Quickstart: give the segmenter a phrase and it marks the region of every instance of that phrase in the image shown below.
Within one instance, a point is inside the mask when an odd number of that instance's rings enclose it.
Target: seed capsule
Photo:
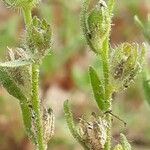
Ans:
[[[39,61],[45,56],[49,53],[51,46],[51,32],[50,25],[44,20],[40,20],[36,17],[35,16],[29,28],[28,29],[26,37],[26,46],[27,44],[26,48],[29,52],[30,50],[31,57],[32,55],[32,60],[37,62],[38,61]]]
[[[94,119],[92,115],[93,120],[89,122],[87,122],[82,119],[80,120],[79,127],[79,133],[81,137],[86,144],[89,148],[89,149],[94,150],[101,150],[103,149],[106,142],[107,136],[107,128],[109,127],[107,121],[106,122],[105,118],[101,117],[95,117],[94,115]]]
[[[54,134],[54,130],[55,126],[54,128],[54,122],[55,118],[53,112],[51,108],[48,109],[44,108],[43,111],[43,122],[44,136],[44,140],[46,144],[47,144]]]
[[[141,48],[140,48],[138,44],[132,43],[134,44],[124,43],[116,47],[112,53],[111,60],[111,71],[114,90],[114,91],[118,91],[116,90],[127,88],[141,70],[141,68],[143,64],[144,57],[145,51],[145,45],[143,44]]]
[[[94,9],[93,8],[89,14],[88,13],[87,22],[87,26],[90,37],[89,39],[92,45],[96,51],[97,53],[102,47],[102,45],[105,39],[109,36],[109,32],[111,24],[109,13],[109,11],[107,7],[107,4],[104,2],[106,1],[100,0],[97,5],[96,5]]]

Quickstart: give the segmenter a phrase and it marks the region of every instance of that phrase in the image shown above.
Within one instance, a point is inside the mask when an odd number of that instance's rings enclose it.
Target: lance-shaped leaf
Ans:
[[[103,84],[100,80],[94,68],[92,67],[90,67],[89,70],[90,79],[94,95],[94,96],[99,108],[103,111],[107,106],[107,102],[105,100],[105,93]]]
[[[21,90],[14,81],[9,75],[5,69],[1,68],[0,69],[0,82],[3,86],[8,92],[8,93],[16,98],[20,101],[21,111],[22,109],[23,118],[26,130],[27,130],[27,134],[28,132],[31,137],[32,134],[30,128],[31,130],[31,118],[30,111],[28,105],[26,96],[23,94]]]
[[[67,124],[70,131],[72,135],[85,149],[86,150],[90,150],[83,139],[82,139],[77,130],[75,125],[74,124],[73,117],[70,109],[68,100],[67,99],[64,103],[64,111]]]

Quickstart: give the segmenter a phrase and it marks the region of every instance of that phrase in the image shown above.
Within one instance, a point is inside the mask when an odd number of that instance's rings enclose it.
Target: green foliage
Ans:
[[[44,108],[41,104],[39,96],[39,65],[43,57],[47,55],[50,48],[51,38],[51,32],[50,25],[44,20],[40,21],[37,17],[32,18],[31,12],[32,8],[39,1],[22,1],[5,1],[9,7],[20,8],[22,11],[24,17],[26,28],[25,42],[23,44],[20,48],[12,49],[8,48],[9,52],[8,58],[9,60],[5,62],[0,62],[0,81],[9,93],[10,94],[19,100],[25,127],[29,137],[32,141],[36,149],[41,150],[45,150],[47,146],[48,141],[50,140],[54,133],[54,116],[52,110]]]
[[[71,132],[76,139],[81,139],[86,142],[86,146],[90,149],[101,150],[99,149],[107,150],[111,150],[111,117],[109,113],[112,108],[112,96],[114,92],[127,88],[141,70],[143,64],[145,53],[145,47],[144,43],[141,47],[137,44],[133,43],[134,44],[125,43],[121,44],[113,49],[110,47],[109,42],[111,28],[112,16],[112,12],[114,4],[114,0],[108,0],[106,4],[104,0],[100,0],[96,6],[89,11],[90,5],[90,0],[84,0],[83,5],[81,12],[81,24],[83,31],[83,33],[90,48],[96,55],[100,60],[102,69],[100,79],[96,70],[91,66],[89,70],[89,74],[94,95],[96,101],[100,111],[101,111],[105,114],[107,114],[105,119],[107,125],[104,125],[96,116],[96,122],[92,121],[90,123],[85,121],[81,119],[80,123],[82,127],[81,126],[80,137],[76,130],[73,122],[72,115],[69,108],[65,101],[64,107],[67,120],[68,128],[69,126]],[[121,134],[121,145],[117,145],[114,150],[130,150],[131,148],[124,135]],[[96,128],[97,124],[101,129]],[[104,141],[104,144],[101,140],[101,136]],[[80,144],[82,141],[78,140]],[[84,143],[82,147],[85,147]],[[112,52],[109,50],[112,49]],[[101,116],[98,117],[101,118]]]
[[[26,130],[30,137],[31,135],[32,137],[31,124],[31,115],[28,105],[28,99],[24,94],[23,92],[22,94],[22,91],[15,82],[5,69],[1,68],[0,69],[0,82],[3,86],[8,92],[11,95],[15,97],[19,100],[22,111],[23,118]]]
[[[104,86],[102,82],[102,80],[101,82],[96,72],[93,67],[90,67],[89,69],[89,73],[92,87],[95,99],[98,105],[98,106],[100,109],[100,110],[104,111],[102,110],[106,110],[106,104],[107,102],[105,100]]]

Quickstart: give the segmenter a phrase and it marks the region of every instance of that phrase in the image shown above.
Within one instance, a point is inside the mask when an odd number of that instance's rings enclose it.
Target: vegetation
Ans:
[[[52,36],[53,37],[50,24],[48,23],[47,19],[51,20],[49,8],[45,6],[38,7],[41,1],[35,0],[4,0],[4,4],[9,8],[14,9],[20,12],[24,21],[24,32],[20,41],[16,41],[18,37],[14,35],[16,31],[15,29],[18,18],[16,17],[10,19],[10,24],[6,22],[4,29],[0,31],[1,35],[0,40],[2,43],[0,49],[4,49],[8,45],[13,47],[16,46],[15,48],[8,48],[7,60],[0,62],[0,83],[7,91],[11,95],[18,100],[22,115],[24,127],[27,135],[36,150],[44,150],[48,149],[49,141],[52,141],[49,146],[59,143],[71,145],[70,149],[74,148],[68,139],[52,139],[54,132],[55,117],[52,109],[46,105],[44,96],[41,96],[40,86],[40,68],[45,74],[54,72],[65,66],[65,63],[70,65],[67,73],[69,73],[69,81],[65,79],[65,83],[68,83],[75,76],[73,83],[76,82],[80,89],[89,89],[88,76],[91,84],[92,93],[96,103],[96,107],[98,111],[94,110],[94,112],[89,109],[91,115],[86,120],[84,116],[80,117],[78,123],[76,123],[69,104],[69,100],[64,101],[64,108],[65,118],[69,129],[72,135],[81,146],[86,150],[131,150],[131,146],[128,141],[125,135],[118,129],[120,140],[115,143],[113,142],[115,138],[112,133],[113,123],[113,118],[123,122],[126,127],[126,123],[119,114],[114,113],[114,95],[119,94],[123,91],[129,88],[131,84],[135,81],[136,77],[142,72],[143,81],[144,92],[146,100],[150,103],[150,87],[148,66],[143,72],[141,71],[144,66],[146,43],[141,44],[125,42],[112,46],[110,38],[113,25],[113,11],[115,4],[115,0],[99,0],[98,2],[94,0],[83,0],[81,11],[80,22],[84,38],[91,51],[94,55],[94,62],[90,62],[91,66],[84,72],[74,72],[74,67],[71,63],[73,55],[77,57],[80,50],[84,43],[84,41],[81,37],[78,27],[78,24],[73,21],[79,19],[70,8],[67,0],[55,2],[61,5],[62,14],[61,14],[64,21],[60,26],[59,34],[62,39],[62,45],[57,47],[63,49],[59,52],[50,52],[56,47],[53,47],[52,43],[57,43],[57,41],[52,42]],[[150,43],[149,31],[150,23],[150,16],[145,22],[140,20],[136,15],[135,20],[137,25],[141,30],[146,39]],[[31,13],[38,8],[42,16],[35,15],[36,13]],[[64,128],[64,122],[58,127]],[[46,17],[43,17],[44,12],[46,12]],[[134,4],[127,3],[129,6]],[[52,6],[54,3],[48,3]],[[94,63],[98,63],[95,67]],[[58,123],[56,119],[56,127]],[[69,133],[66,132],[63,136]],[[133,5],[129,8],[132,9]],[[47,18],[46,20],[41,18]]]
[[[114,4],[114,0],[108,0],[107,4],[105,1],[100,0],[96,6],[91,10],[89,10],[89,1],[85,0],[82,8],[81,19],[81,23],[85,37],[90,48],[96,55],[100,60],[102,65],[102,69],[101,76],[98,75],[96,70],[92,67],[89,68],[89,74],[94,95],[96,101],[100,111],[104,115],[100,116],[91,115],[94,117],[94,120],[87,122],[81,119],[79,129],[75,127],[71,113],[68,104],[68,100],[64,104],[64,109],[66,116],[67,123],[70,130],[75,139],[77,139],[85,149],[89,149],[100,150],[100,149],[109,150],[111,149],[111,130],[112,122],[111,124],[112,110],[113,106],[112,105],[112,96],[114,92],[118,92],[127,88],[141,70],[143,64],[145,53],[145,45],[140,46],[135,43],[130,44],[125,42],[113,48],[109,45],[109,38],[111,30],[112,18],[112,12]],[[130,150],[131,148],[123,134],[121,138],[124,142],[120,143],[122,144],[118,146],[113,149],[118,149]]]

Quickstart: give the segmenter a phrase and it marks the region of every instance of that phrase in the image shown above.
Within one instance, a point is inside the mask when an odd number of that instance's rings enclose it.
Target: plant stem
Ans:
[[[27,28],[30,24],[32,20],[31,9],[33,9],[29,6],[30,7],[24,7],[23,10],[23,14],[24,20],[26,27]]]
[[[41,115],[40,106],[39,93],[38,89],[39,79],[39,65],[37,64],[32,64],[32,103],[35,115],[35,125],[36,129],[35,129],[37,133],[37,144],[38,150],[44,150],[46,149],[44,144],[43,133],[42,119]]]
[[[105,98],[108,104],[108,108],[106,109],[112,110],[112,86],[110,80],[110,70],[109,65],[110,67],[109,56],[109,35],[108,37],[105,41],[103,46],[103,50],[102,50],[103,52],[101,58],[102,56],[103,70],[104,75],[105,89]],[[105,144],[104,150],[110,150],[111,148],[111,130],[112,126],[111,115],[109,114],[107,114],[106,118],[109,125],[108,129],[107,130],[107,140]],[[110,12],[110,23],[111,21],[113,8],[114,6],[114,0],[108,0],[108,8]],[[111,30],[111,23],[108,29],[109,33]]]
[[[109,38],[107,38],[104,43],[103,46],[103,50],[101,55],[102,59],[103,69],[104,78],[105,92],[105,97],[107,104],[107,108],[105,109],[110,110],[111,110],[112,104],[111,97],[112,93],[111,89],[110,76],[110,70],[109,65],[110,67],[109,58]],[[106,117],[109,127],[108,125],[107,132],[107,140],[105,145],[104,150],[110,150],[111,148],[111,115],[109,114],[108,113]]]
[[[31,101],[33,109],[35,116],[35,131],[37,135],[35,139],[36,139],[36,144],[38,145],[36,145],[38,150],[45,150],[46,148],[45,144],[44,143],[43,134],[43,130],[42,119],[40,107],[39,90],[39,65],[34,63],[32,65],[32,94]],[[30,7],[24,7],[23,10],[23,14],[26,27],[27,28],[28,28],[32,20],[31,9],[33,9],[29,6]]]

